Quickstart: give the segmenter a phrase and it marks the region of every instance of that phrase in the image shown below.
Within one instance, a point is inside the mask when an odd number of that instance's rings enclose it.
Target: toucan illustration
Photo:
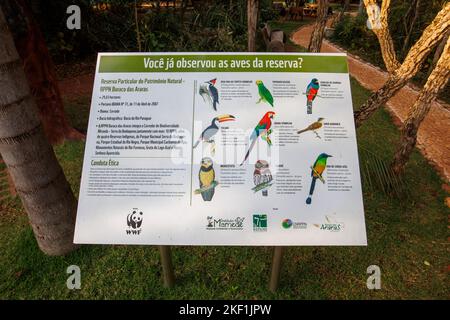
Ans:
[[[203,131],[198,139],[193,146],[193,149],[197,147],[201,141],[212,144],[211,145],[211,153],[214,154],[215,149],[215,145],[214,136],[216,135],[220,128],[220,124],[227,121],[234,121],[235,119],[236,118],[232,115],[226,114],[213,118],[210,125],[205,129]]]

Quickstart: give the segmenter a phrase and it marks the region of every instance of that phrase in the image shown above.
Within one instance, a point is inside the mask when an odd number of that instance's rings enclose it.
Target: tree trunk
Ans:
[[[68,253],[74,249],[73,238],[76,210],[76,200],[60,166],[57,161],[52,148],[45,136],[34,99],[31,95],[21,61],[16,50],[13,40],[1,8],[0,10],[0,153],[10,173],[28,216],[39,246],[44,253],[51,255],[60,255]]]
[[[134,3],[134,14],[135,26],[136,36],[138,51],[141,52],[142,52],[141,36],[140,32],[139,23],[138,11],[137,4],[137,0],[135,0]]]
[[[366,7],[368,18],[372,26],[372,30],[377,37],[379,42],[384,63],[388,72],[391,73],[400,67],[400,64],[397,59],[395,50],[392,38],[389,30],[388,21],[388,16],[390,4],[390,0],[383,0],[381,9],[379,17],[376,11],[372,10],[373,6],[377,6],[377,0],[364,0]]]
[[[432,103],[436,98],[438,94],[447,84],[450,76],[450,39],[448,39],[443,52],[434,69],[420,93],[418,98],[408,116],[403,127],[401,141],[397,149],[392,166],[393,172],[398,175],[402,173],[407,162],[416,144],[417,138],[417,133],[420,125],[429,111]]]
[[[41,121],[48,140],[53,144],[61,143],[66,139],[84,139],[85,136],[70,126],[65,115],[61,94],[59,90],[57,78],[54,66],[46,45],[44,38],[37,24],[34,20],[31,11],[24,0],[18,0],[16,1],[7,1],[2,5],[5,11],[7,7],[8,17],[14,17],[9,20],[10,24],[10,29],[15,35],[15,44],[18,52],[23,63],[24,70],[28,80],[32,94],[36,100]]]
[[[409,9],[413,11],[413,15],[409,24],[406,21],[405,24],[406,28],[405,29],[406,33],[406,37],[405,37],[401,53],[404,55],[408,47],[412,32],[414,28],[415,23],[419,14],[420,2],[420,0],[414,0]]]
[[[443,38],[437,47],[435,52],[433,58],[432,62],[427,73],[427,78],[429,77],[431,73],[434,69],[438,61],[441,56],[448,39],[449,39],[450,34],[450,30]]]
[[[181,5],[181,10],[180,17],[181,23],[184,27],[185,16],[185,13],[187,8],[188,2],[188,0],[182,0]],[[231,4],[231,1],[230,2]]]
[[[375,92],[371,96],[358,110],[354,112],[355,124],[357,128],[368,118],[402,88],[420,69],[424,61],[433,49],[450,29],[450,3],[447,3],[444,7],[438,14],[432,22],[424,31],[421,37],[411,49],[401,66],[391,74],[389,78],[382,88]]]
[[[328,0],[318,0],[318,11],[316,21],[313,32],[311,35],[310,42],[308,47],[308,51],[317,53],[321,51],[322,42],[324,34],[326,24],[327,20],[328,6]]]
[[[360,1],[358,9],[358,14],[361,15],[363,13],[364,9],[364,2],[365,1],[361,0]]]
[[[256,33],[258,17],[259,4],[259,0],[248,0],[247,3],[247,13],[248,35],[248,51],[251,52],[255,52],[256,50]]]
[[[334,26],[340,22],[344,17],[346,11],[348,11],[350,4],[350,0],[344,0],[342,7],[333,23],[333,27]]]

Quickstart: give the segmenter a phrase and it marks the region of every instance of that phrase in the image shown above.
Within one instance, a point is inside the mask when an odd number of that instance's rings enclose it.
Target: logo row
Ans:
[[[207,216],[207,221],[206,230],[244,230],[245,217],[237,217],[233,219],[229,218],[216,218],[212,216]],[[126,233],[129,235],[139,235],[142,230],[141,226],[143,221],[143,212],[138,210],[137,208],[134,208],[131,213],[127,215],[127,228]],[[335,232],[343,231],[344,224],[339,222],[334,222],[335,219],[330,218],[330,216],[326,216],[326,222],[319,224],[311,224],[315,227],[321,230]],[[253,228],[253,232],[266,232],[268,229],[268,219],[267,214],[253,214],[252,218]],[[283,229],[307,229],[309,225],[305,222],[297,222],[287,218],[281,221],[281,225]]]
[[[208,216],[206,230],[244,230],[244,225],[245,217],[237,217],[233,219],[229,218],[216,218],[212,216]],[[253,231],[258,232],[263,232],[267,231],[268,227],[268,219],[267,214],[254,214],[252,217]],[[312,224],[315,227],[321,230],[334,232],[338,232],[344,229],[344,224],[340,222],[333,222],[328,215],[326,218],[326,223]],[[286,218],[281,221],[281,225],[283,229],[307,229],[309,225],[305,222],[299,222]]]

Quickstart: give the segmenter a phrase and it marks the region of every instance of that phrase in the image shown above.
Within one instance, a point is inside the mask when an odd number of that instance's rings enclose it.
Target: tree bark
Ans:
[[[54,65],[49,53],[43,36],[38,26],[33,17],[30,9],[25,0],[19,0],[15,1],[7,1],[3,4],[8,11],[15,18],[10,20],[10,28],[15,34],[14,40],[18,52],[23,63],[24,70],[28,80],[32,95],[35,97],[39,112],[39,116],[43,124],[43,128],[50,143],[55,144],[61,143],[66,139],[84,139],[85,136],[70,126],[64,112],[64,107],[58,83]],[[25,29],[19,34],[16,30],[21,29]]]
[[[40,249],[48,255],[60,255],[68,253],[76,247],[73,243],[73,238],[76,210],[76,200],[60,166],[57,161],[51,146],[46,139],[38,113],[36,104],[32,96],[22,67],[22,63],[16,50],[12,36],[6,23],[2,8],[0,8],[0,153],[10,173],[28,216]]]
[[[450,35],[450,30],[443,38],[437,47],[435,52],[433,58],[432,62],[427,73],[427,78],[429,77],[431,73],[434,69],[438,61],[441,56],[448,39],[449,39]]]
[[[134,14],[135,26],[136,36],[138,51],[141,52],[142,52],[141,33],[140,34],[139,21],[137,4],[137,0],[135,0],[134,3]]]
[[[358,110],[354,112],[355,124],[357,128],[368,118],[402,88],[420,69],[424,61],[433,49],[450,29],[450,3],[447,3],[444,7],[438,14],[432,22],[424,31],[420,38],[410,50],[401,66],[392,73],[382,88],[375,92],[371,96]]]
[[[391,73],[400,67],[400,64],[397,59],[395,50],[392,38],[389,30],[388,21],[388,16],[391,0],[383,0],[382,5],[379,17],[375,11],[371,10],[372,6],[377,6],[377,0],[364,0],[369,21],[370,21],[373,28],[372,30],[377,37],[379,42],[384,63],[388,72]]]
[[[450,39],[448,39],[443,52],[435,67],[420,93],[418,98],[408,116],[404,124],[402,131],[402,137],[394,157],[392,168],[393,172],[398,175],[402,173],[407,162],[417,142],[417,133],[420,125],[429,111],[432,103],[436,98],[439,92],[445,87],[449,80],[450,74]]]
[[[358,8],[358,13],[360,16],[363,12],[364,8],[364,1],[362,0],[360,0]]]
[[[181,5],[181,9],[180,16],[181,24],[184,25],[185,17],[185,13],[187,8],[188,2],[188,0],[182,0]],[[230,8],[231,6],[231,0],[230,2]]]
[[[405,37],[401,53],[403,54],[406,52],[407,48],[408,47],[412,32],[414,28],[415,23],[419,14],[420,2],[420,0],[413,0],[413,3],[411,4],[410,9],[413,13],[412,12],[413,15],[409,24],[405,21],[405,25],[406,37]]]
[[[342,7],[333,23],[333,27],[334,26],[340,22],[344,18],[346,10],[347,11],[348,11],[350,4],[350,0],[344,0],[343,3]]]
[[[255,52],[256,50],[256,33],[258,17],[259,4],[260,0],[248,0],[247,3],[247,13],[248,35],[248,51],[251,52]]]
[[[318,0],[318,12],[313,32],[312,32],[308,48],[308,51],[311,52],[320,53],[325,29],[327,20],[328,6],[328,0]]]
[[[308,52],[320,52],[324,34],[324,32],[327,20],[328,4],[328,0],[318,0],[317,16],[313,31],[311,35],[310,41],[308,47]]]

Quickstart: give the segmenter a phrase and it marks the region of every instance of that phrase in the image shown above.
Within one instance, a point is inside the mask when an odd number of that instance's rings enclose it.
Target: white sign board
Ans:
[[[75,234],[75,243],[116,244],[214,245],[366,245],[366,235],[351,93],[346,56],[340,54],[206,53],[102,54],[98,58],[84,159]]]

